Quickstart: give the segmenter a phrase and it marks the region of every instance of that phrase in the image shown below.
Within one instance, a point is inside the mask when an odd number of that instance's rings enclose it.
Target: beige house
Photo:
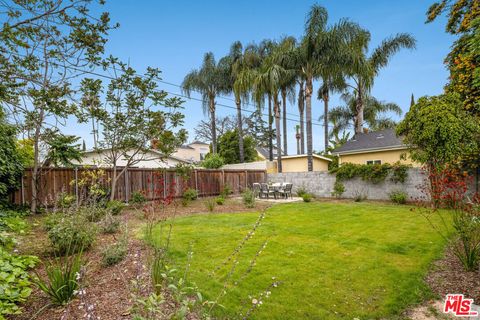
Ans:
[[[410,164],[414,166],[418,166],[418,164],[413,162],[408,156],[407,150],[408,150],[407,146],[403,144],[401,137],[398,137],[393,129],[385,129],[385,130],[363,133],[358,133],[351,139],[342,146],[334,150],[332,153],[339,156],[339,164],[345,163],[364,164],[381,164],[388,163],[392,164],[398,162],[405,164]]]
[[[196,163],[201,161],[205,159],[205,157],[209,152],[209,144],[199,141],[195,141],[189,144],[180,146],[173,154],[173,156],[191,162]]]
[[[282,172],[308,172],[308,162],[306,153],[301,155],[282,156]],[[313,171],[328,171],[328,166],[331,161],[331,159],[324,157],[319,155],[313,154]]]
[[[132,166],[138,168],[172,168],[181,163],[190,163],[190,162],[174,156],[164,157],[159,151],[152,149],[135,155],[134,158],[138,162]],[[112,165],[109,159],[109,154],[108,150],[104,149],[102,150],[90,150],[82,153],[82,161],[75,164],[87,166],[109,167]],[[126,166],[128,160],[124,157],[117,160],[117,166],[122,167]],[[135,152],[133,150],[126,155],[129,157]]]

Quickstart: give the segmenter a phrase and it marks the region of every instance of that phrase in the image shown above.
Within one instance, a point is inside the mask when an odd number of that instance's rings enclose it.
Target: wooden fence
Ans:
[[[195,188],[200,196],[213,196],[219,194],[227,184],[236,195],[256,182],[266,182],[266,172],[259,170],[219,170],[195,169],[190,172],[188,177],[183,177],[174,170],[165,170],[142,168],[130,168],[118,179],[114,199],[128,202],[134,192],[142,192],[148,200],[162,199],[168,196],[181,197],[185,188]],[[90,171],[99,170],[91,168],[45,168],[42,172],[39,182],[39,191],[37,197],[39,203],[47,206],[53,204],[60,194],[65,193],[74,196],[78,199],[86,192],[78,182]],[[26,170],[19,189],[11,195],[11,201],[16,204],[29,204],[32,198],[32,170]],[[108,190],[113,174],[113,170],[108,168],[102,168],[104,173],[101,184]]]

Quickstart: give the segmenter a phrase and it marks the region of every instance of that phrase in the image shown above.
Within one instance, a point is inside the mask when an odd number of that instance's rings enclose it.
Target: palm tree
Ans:
[[[390,128],[394,128],[397,123],[385,115],[385,113],[391,112],[398,116],[402,115],[402,109],[397,104],[381,101],[372,96],[368,95],[364,97],[364,123],[361,125],[367,125],[370,130],[375,131]],[[345,93],[341,97],[345,105],[335,107],[330,110],[328,116],[329,120],[333,125],[332,129],[329,133],[329,138],[338,142],[339,133],[348,130],[355,128],[357,114],[356,114],[357,98],[355,94]],[[324,116],[320,116],[320,120],[324,120]]]
[[[281,85],[280,91],[282,99],[282,103],[283,137],[283,151],[284,155],[288,155],[287,116],[287,97],[289,97],[291,101],[295,100],[295,96],[296,74],[292,72],[291,76],[284,79]],[[296,47],[296,39],[293,37],[285,37],[278,43],[277,53],[277,57],[278,61],[275,61],[286,70],[295,69],[295,64],[296,62],[290,54]]]
[[[299,120],[300,124],[299,123],[300,129],[300,150],[301,154],[305,154],[305,125],[304,121],[305,99],[304,93],[305,87],[305,79],[298,76],[297,81],[299,87],[298,100],[298,106],[300,121]]]
[[[357,39],[357,34],[365,32],[358,25],[343,19],[338,23],[331,27],[327,26],[328,15],[326,9],[318,5],[313,5],[307,17],[305,27],[304,36],[297,55],[302,76],[305,80],[305,101],[306,127],[308,171],[313,171],[313,162],[312,155],[313,151],[312,130],[312,117],[311,100],[313,92],[313,80],[319,77],[328,82],[332,79],[336,78],[339,72],[342,72],[345,65],[342,53],[346,48],[351,48],[346,44],[352,39]]]
[[[249,71],[251,79],[253,79],[253,88],[256,100],[259,101],[263,100],[265,93],[269,98],[270,96],[273,103],[273,111],[275,119],[276,142],[277,152],[277,166],[278,172],[282,172],[282,150],[281,141],[280,118],[280,107],[279,94],[285,78],[291,77],[294,73],[293,71],[285,69],[277,63],[279,59],[278,58],[281,53],[280,47],[275,47],[269,56],[264,59],[260,68]]]
[[[369,34],[360,34],[358,40],[350,42],[353,46],[348,50],[344,51],[344,57],[348,60],[345,64],[348,68],[348,72],[354,84],[349,86],[354,90],[357,101],[356,102],[355,132],[362,132],[362,126],[364,122],[364,116],[366,104],[366,100],[373,86],[375,78],[379,73],[381,69],[387,65],[393,55],[403,48],[414,49],[416,45],[416,41],[410,34],[400,33],[395,36],[385,39],[378,47],[374,49],[371,55],[367,56],[370,39]]]
[[[182,89],[183,93],[190,97],[192,91],[198,91],[202,96],[202,107],[204,113],[208,113],[211,122],[212,138],[212,152],[215,153],[217,152],[216,126],[215,122],[216,102],[215,100],[218,94],[224,93],[228,93],[228,71],[221,65],[216,63],[213,53],[209,52],[204,55],[203,62],[201,68],[197,70],[193,70],[188,74],[185,77],[182,84]]]
[[[323,122],[324,130],[324,152],[327,152],[329,145],[329,121],[328,119],[329,109],[330,93],[335,92],[342,92],[346,87],[346,82],[342,72],[340,70],[336,75],[332,76],[327,74],[322,80],[322,82],[318,90],[318,99],[323,100],[324,104]]]
[[[244,48],[240,41],[236,41],[231,46],[229,55],[221,59],[219,63],[221,65],[228,70],[229,78],[228,87],[228,91],[234,94],[237,112],[237,129],[239,133],[239,151],[240,161],[244,163],[243,129],[242,126],[242,101],[248,102],[252,89],[253,81],[249,76],[248,70],[258,68],[261,63],[261,58],[258,53],[258,48],[254,45],[249,45]]]

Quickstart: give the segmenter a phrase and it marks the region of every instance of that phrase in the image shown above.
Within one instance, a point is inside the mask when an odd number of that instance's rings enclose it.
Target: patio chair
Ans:
[[[285,183],[282,187],[282,188],[278,190],[278,192],[283,198],[288,199],[288,197],[292,198],[292,190],[293,184],[291,183]]]
[[[255,198],[260,197],[261,187],[260,183],[253,183],[252,186],[252,188]]]
[[[275,190],[269,187],[268,184],[264,183],[263,183],[259,186],[261,186],[260,193],[260,198],[265,197],[263,198],[269,199],[269,196],[272,195],[273,195],[276,200],[276,194]]]

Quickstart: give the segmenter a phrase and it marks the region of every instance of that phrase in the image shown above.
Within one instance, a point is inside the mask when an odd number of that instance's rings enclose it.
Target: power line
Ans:
[[[111,80],[115,80],[116,78],[111,76],[88,70],[86,70],[72,66],[60,66],[63,68],[73,70],[80,72],[84,74],[88,74],[104,78]],[[191,100],[198,101],[203,103],[203,99],[192,97],[182,94],[176,93],[161,89],[157,90],[154,92],[165,92],[171,95]],[[216,102],[216,106],[237,110],[237,107]],[[28,57],[25,55],[5,50],[2,51],[9,53],[18,57]],[[159,79],[155,80],[155,82],[159,82],[176,86],[182,88],[182,86],[164,81]],[[239,109],[243,112],[249,113],[251,116],[255,112],[244,108]],[[286,118],[287,121],[292,121],[298,123],[299,119]],[[317,123],[312,121],[312,125],[319,126],[324,126],[323,124]],[[136,73],[137,76],[144,78],[147,76]],[[266,113],[259,113],[260,115],[268,117],[269,115]],[[198,93],[200,93],[195,90],[191,90]],[[120,69],[115,71],[121,71]],[[233,101],[233,99],[229,98]]]

